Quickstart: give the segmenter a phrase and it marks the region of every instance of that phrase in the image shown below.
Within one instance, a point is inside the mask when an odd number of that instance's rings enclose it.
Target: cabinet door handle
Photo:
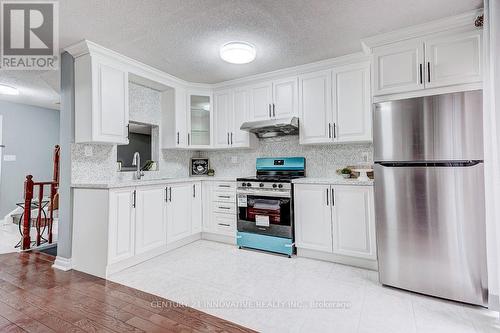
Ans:
[[[332,133],[331,123],[328,124],[329,138],[333,137],[330,135],[332,134],[331,131]]]
[[[335,189],[331,188],[331,202],[332,206],[335,206],[334,194],[334,190]]]
[[[336,123],[333,123],[333,138],[336,138]]]
[[[134,209],[136,206],[136,190],[134,190],[133,193],[133,201],[132,205]]]
[[[420,84],[423,84],[423,64],[421,64],[419,65],[420,77]]]
[[[193,198],[197,197],[196,196],[196,186],[197,185],[193,184]]]
[[[427,63],[428,80],[429,84],[431,81],[431,73],[430,66],[430,62]]]
[[[169,200],[171,203],[172,199],[172,187],[170,187],[169,190]]]
[[[181,133],[177,132],[177,144],[181,143],[180,142],[180,134]]]
[[[219,223],[218,224],[218,225],[225,226],[225,227],[229,227],[230,225],[231,224]]]
[[[190,133],[188,133],[187,136],[187,140],[188,142],[187,143],[189,147],[190,144]]]
[[[126,125],[127,131],[127,136],[126,137],[128,141],[129,138],[130,128],[130,124],[128,124]]]
[[[233,145],[233,132],[231,132],[230,139],[231,145]]]
[[[272,106],[273,112],[273,117],[276,117],[275,110],[275,105],[273,102]]]
[[[327,187],[326,192],[326,203],[328,207],[329,205],[329,190]]]
[[[227,134],[227,144],[229,145],[230,144],[229,131]]]
[[[165,187],[165,202],[168,202],[168,187],[169,186]]]
[[[269,117],[271,118],[272,117],[271,114],[271,104],[268,104],[269,110]]]

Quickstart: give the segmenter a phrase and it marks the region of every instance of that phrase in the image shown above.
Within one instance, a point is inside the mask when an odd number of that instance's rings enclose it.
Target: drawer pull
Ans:
[[[219,184],[218,187],[229,188],[230,188],[230,185],[223,185]]]
[[[221,198],[225,198],[228,199],[232,197],[228,196],[224,196],[220,195],[217,197]]]
[[[229,210],[232,208],[228,207],[222,207],[220,206],[217,208],[221,209],[225,209]]]
[[[218,223],[218,225],[225,226],[226,227],[230,227],[230,224]]]

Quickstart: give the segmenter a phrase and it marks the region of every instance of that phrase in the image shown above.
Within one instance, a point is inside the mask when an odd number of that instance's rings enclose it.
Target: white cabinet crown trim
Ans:
[[[479,9],[470,11],[454,16],[444,18],[421,24],[412,26],[378,35],[362,39],[361,38],[361,43],[364,53],[371,54],[373,48],[405,40],[421,37],[427,35],[450,30],[454,30],[469,27],[474,30],[474,22],[477,17],[483,14],[483,9]]]

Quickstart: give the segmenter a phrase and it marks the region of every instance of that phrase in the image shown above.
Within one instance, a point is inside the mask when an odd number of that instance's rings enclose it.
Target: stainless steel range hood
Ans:
[[[267,120],[246,122],[241,125],[240,129],[248,132],[253,133],[259,138],[265,138],[288,135],[297,135],[299,132],[299,119],[296,117],[289,117],[287,118],[271,119]]]

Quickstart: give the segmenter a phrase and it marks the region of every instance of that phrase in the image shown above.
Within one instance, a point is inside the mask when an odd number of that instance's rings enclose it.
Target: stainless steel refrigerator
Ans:
[[[375,205],[380,283],[387,285],[453,300],[486,306],[487,302],[487,282],[484,187],[482,117],[482,91],[471,91],[379,103],[374,105],[374,149]]]

